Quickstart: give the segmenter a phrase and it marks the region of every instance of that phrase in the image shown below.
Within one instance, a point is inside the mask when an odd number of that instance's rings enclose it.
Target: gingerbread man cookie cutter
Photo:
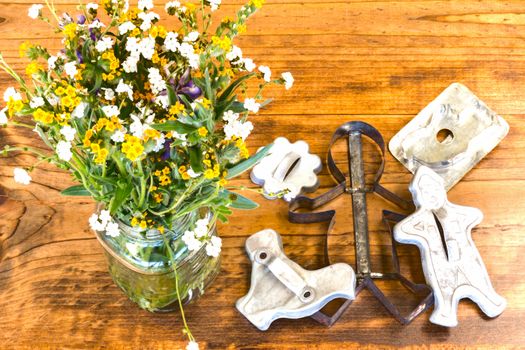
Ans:
[[[493,288],[483,261],[471,237],[471,229],[481,222],[483,215],[479,209],[450,203],[447,198],[445,182],[442,178],[428,167],[422,166],[417,169],[409,188],[413,196],[416,207],[416,211],[398,223],[394,228],[394,237],[399,243],[414,244],[420,249],[423,269],[427,282],[433,289],[435,308],[429,320],[433,323],[448,327],[453,327],[457,325],[457,311],[459,299],[468,298],[475,302],[488,317],[495,317],[502,313],[506,306],[506,302],[504,298],[497,294]]]

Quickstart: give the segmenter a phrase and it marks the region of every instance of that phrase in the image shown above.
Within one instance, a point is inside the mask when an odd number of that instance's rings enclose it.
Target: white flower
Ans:
[[[99,29],[105,27],[105,26],[100,20],[96,19],[90,24],[89,24],[88,28],[91,29]]]
[[[118,107],[114,105],[103,106],[102,109],[103,113],[108,117],[118,116],[120,112]]]
[[[31,6],[28,11],[28,16],[33,19],[37,19],[41,14],[41,11],[43,7],[43,5],[39,4],[35,4]]]
[[[109,222],[106,227],[105,231],[106,235],[110,236],[111,237],[116,237],[120,235],[119,225],[117,223],[113,222]]]
[[[143,57],[149,60],[151,60],[153,55],[155,52],[155,39],[151,37],[148,37],[141,40],[139,46],[139,50]]]
[[[224,125],[224,131],[226,138],[224,139],[229,140],[235,137],[239,137],[245,140],[250,134],[253,129],[253,124],[249,121],[243,122],[239,120],[235,120],[232,122],[230,122]]]
[[[159,15],[153,12],[142,12],[138,14],[138,17],[143,21],[140,27],[141,30],[145,31],[150,29],[153,21],[158,20],[160,19]]]
[[[125,139],[125,130],[117,130],[112,134],[111,139],[111,140],[115,142],[115,143],[119,143],[124,141]]]
[[[189,341],[186,347],[186,350],[199,350],[199,346],[198,343],[192,340],[193,341]]]
[[[187,174],[192,178],[200,177],[201,173],[196,173],[191,167],[187,170]]]
[[[2,125],[6,125],[8,122],[8,118],[6,113],[7,109],[7,107],[6,107],[1,110],[0,111],[0,126]]]
[[[239,117],[239,114],[234,112],[235,111],[229,110],[225,112],[224,112],[223,116],[223,120],[227,122],[232,122],[236,121]]]
[[[178,50],[180,44],[179,43],[177,39],[178,34],[174,32],[168,32],[165,39],[164,44],[165,47],[168,51],[175,52]]]
[[[234,45],[231,50],[231,51],[226,54],[226,58],[230,61],[234,61],[238,59],[241,60],[242,60],[242,51],[239,47]]]
[[[285,86],[286,90],[290,89],[293,85],[294,81],[294,79],[291,73],[289,72],[285,72],[283,73],[282,74],[282,78],[283,78],[285,82]]]
[[[154,7],[153,2],[152,0],[139,0],[138,3],[138,8],[144,11],[152,9]]]
[[[182,239],[184,243],[185,243],[188,248],[188,250],[193,251],[200,249],[202,245],[202,242],[196,238],[194,232],[188,230],[183,234]]]
[[[199,219],[195,224],[196,226],[194,230],[194,235],[195,233],[196,238],[202,238],[206,236],[207,236],[209,229],[208,231],[209,219],[207,218],[202,218],[204,219]]]
[[[60,98],[54,94],[50,94],[46,96],[47,101],[53,106],[57,106],[60,102]]]
[[[216,236],[212,236],[210,240],[206,246],[206,252],[208,256],[214,257],[218,257],[220,255],[222,244],[222,239]]]
[[[102,88],[102,89],[104,92],[104,98],[109,101],[113,100],[115,96],[115,92],[112,89],[108,88]]]
[[[169,12],[170,9],[175,8],[175,9],[180,7],[181,5],[179,1],[171,1],[166,3],[165,8],[166,12]]]
[[[152,92],[156,95],[165,90],[167,86],[165,82],[160,74],[159,70],[156,68],[149,68],[148,71],[148,79],[150,83]]]
[[[76,118],[83,118],[85,114],[85,110],[88,105],[86,102],[81,102],[73,111],[71,114],[71,117]]]
[[[67,75],[71,78],[74,78],[78,72],[76,65],[76,62],[69,62],[64,65],[64,70]]]
[[[161,106],[164,109],[168,109],[169,105],[169,96],[167,95],[160,95],[155,98],[155,102],[156,104]]]
[[[56,63],[58,59],[58,57],[56,56],[50,56],[47,61],[48,65],[48,69],[51,70],[55,69],[56,67]]]
[[[271,71],[269,67],[267,66],[262,65],[257,69],[262,72],[264,76],[264,80],[267,82],[270,82],[271,78]]]
[[[57,154],[59,158],[60,159],[66,161],[70,161],[72,157],[71,147],[71,143],[66,141],[60,141],[57,143],[56,150]]]
[[[123,23],[118,27],[119,33],[121,35],[123,35],[129,32],[134,30],[136,27],[132,22],[128,21]]]
[[[199,32],[197,31],[192,31],[185,36],[183,40],[185,42],[194,42],[198,39],[199,35]]]
[[[216,10],[217,10],[221,3],[221,0],[209,0],[210,6],[210,8],[212,12]]]
[[[152,150],[154,152],[158,152],[164,148],[164,144],[166,139],[165,140],[165,135],[161,133],[160,136],[161,137],[156,138],[155,141],[156,143]]]
[[[43,98],[39,96],[35,96],[29,103],[31,108],[37,108],[42,106],[46,103],[45,102]]]
[[[73,141],[77,130],[68,125],[65,125],[60,129],[60,133],[63,135],[67,142],[68,141]]]
[[[260,108],[260,104],[256,102],[254,98],[246,98],[244,102],[244,108],[254,113],[258,113],[258,112]]]
[[[252,72],[256,67],[256,66],[252,59],[248,58],[244,58],[242,61],[244,64],[245,68],[248,72]]]
[[[124,83],[122,79],[121,79],[118,84],[115,90],[118,93],[127,93],[129,98],[129,99],[133,101],[133,90],[131,86],[127,84]]]
[[[99,216],[95,213],[93,213],[90,217],[88,221],[91,228],[92,229],[95,231],[104,231],[107,224],[103,223],[99,221]]]
[[[3,97],[5,102],[8,102],[11,98],[16,101],[21,100],[22,100],[22,97],[20,93],[16,91],[17,90],[13,87],[8,87],[5,91]]]
[[[109,37],[106,36],[99,39],[96,44],[95,47],[98,52],[103,52],[111,48],[112,48],[114,41]]]
[[[145,130],[146,130],[150,127],[146,124],[143,124],[142,122],[137,115],[133,114],[129,115],[133,121],[134,122],[130,124],[129,129],[133,136],[137,137],[138,138],[142,138]]]
[[[137,56],[131,55],[123,62],[122,66],[125,72],[130,73],[136,73],[137,71],[137,66],[139,59],[139,57]]]
[[[98,10],[98,4],[94,3],[89,3],[86,5],[86,9],[89,11],[94,11]]]
[[[28,172],[25,170],[21,168],[15,168],[14,171],[14,181],[21,184],[28,185],[32,179]]]
[[[102,223],[106,224],[111,221],[111,216],[109,210],[102,210],[100,213],[99,219],[103,222]]]

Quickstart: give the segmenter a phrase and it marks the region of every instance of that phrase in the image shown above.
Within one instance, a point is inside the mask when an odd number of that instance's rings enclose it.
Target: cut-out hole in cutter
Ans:
[[[274,141],[273,145],[268,153],[252,170],[250,177],[253,182],[263,187],[264,196],[269,199],[275,199],[279,197],[279,193],[285,193],[283,198],[288,201],[294,198],[302,192],[310,192],[314,191],[318,188],[319,184],[317,176],[321,169],[321,159],[316,155],[310,154],[308,144],[302,140],[291,144],[285,137],[279,137]]]
[[[444,179],[446,190],[450,189],[507,135],[509,128],[507,122],[488,107],[466,87],[458,83],[454,83],[449,86],[433,101],[422,110],[390,140],[389,147],[391,154],[413,173],[422,165],[429,167]]]

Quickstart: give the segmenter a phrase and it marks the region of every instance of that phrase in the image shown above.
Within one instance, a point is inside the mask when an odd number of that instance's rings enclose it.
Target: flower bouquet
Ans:
[[[53,152],[48,154],[31,147],[5,146],[3,152],[26,151],[35,153],[39,161],[28,169],[14,168],[14,180],[29,185],[31,170],[41,162],[53,163],[69,171],[79,184],[64,190],[62,194],[91,196],[99,205],[89,222],[106,251],[112,277],[130,298],[143,308],[154,311],[178,307],[200,294],[218,271],[221,242],[215,231],[216,220],[226,221],[233,208],[249,209],[257,207],[256,203],[232,191],[240,188],[228,185],[228,181],[250,168],[267,152],[268,146],[250,158],[245,141],[254,127],[247,119],[249,113],[257,113],[268,101],[262,101],[262,91],[270,84],[282,84],[288,89],[294,84],[291,74],[287,72],[272,80],[270,68],[256,65],[231,41],[245,30],[245,22],[262,4],[263,0],[252,0],[240,8],[234,19],[226,18],[212,28],[211,15],[220,5],[220,0],[204,0],[197,4],[170,2],[164,6],[170,25],[163,26],[151,0],[139,0],[136,8],[121,0],[103,0],[98,4],[78,5],[78,15],[58,14],[53,4],[33,5],[29,10],[29,17],[47,22],[62,37],[63,49],[54,54],[38,44],[22,43],[19,54],[29,59],[24,75],[18,75],[0,55],[0,66],[18,82],[18,89],[11,87],[4,92],[6,107],[0,111],[0,124],[32,128]],[[257,92],[249,97],[248,83],[251,79],[259,81]],[[186,326],[186,333],[192,342],[193,338]]]

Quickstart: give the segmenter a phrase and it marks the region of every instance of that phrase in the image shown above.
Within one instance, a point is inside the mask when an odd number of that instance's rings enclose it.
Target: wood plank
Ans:
[[[341,124],[350,120],[363,120],[376,126],[388,140],[451,82],[461,81],[510,123],[510,134],[449,193],[452,201],[481,208],[485,218],[472,234],[496,289],[508,300],[508,308],[498,319],[488,320],[471,301],[459,304],[459,327],[449,330],[428,323],[428,312],[408,326],[401,326],[368,294],[364,292],[336,325],[328,330],[311,320],[279,320],[266,332],[259,332],[234,309],[234,302],[248,290],[250,265],[243,248],[246,236],[269,226],[282,233],[286,252],[304,266],[314,269],[321,264],[326,224],[295,225],[287,222],[285,202],[265,200],[252,193],[246,193],[262,205],[257,211],[236,211],[229,224],[218,227],[223,239],[222,273],[203,298],[186,308],[191,328],[205,349],[468,349],[523,348],[525,344],[525,175],[525,108],[523,82],[525,74],[525,38],[521,31],[525,22],[524,1],[370,1],[270,0],[250,22],[249,32],[237,40],[247,56],[272,67],[274,74],[292,70],[297,82],[291,91],[269,90],[277,99],[253,120],[256,128],[249,142],[251,152],[280,136],[309,141],[312,151],[324,157],[331,133]],[[106,270],[104,254],[86,222],[96,205],[90,200],[61,197],[59,191],[73,184],[66,173],[47,165],[33,173],[35,181],[28,188],[12,182],[12,167],[31,164],[33,157],[20,154],[0,159],[0,186],[8,195],[0,200],[0,348],[19,349],[53,348],[176,349],[185,346],[178,314],[151,314],[133,305],[113,283]],[[43,25],[24,16],[31,1],[0,1],[0,50],[16,69],[22,70],[24,61],[18,57],[18,45],[25,40],[40,41],[57,51],[60,41]],[[399,210],[376,196],[369,197],[372,263],[375,269],[390,269],[390,242],[379,217],[382,209]],[[343,198],[329,205],[338,211],[336,227],[328,242],[335,260],[354,262],[350,199]],[[382,184],[408,199],[407,185],[412,176],[389,153]],[[0,128],[0,148],[13,142],[46,148],[31,131]],[[423,282],[417,248],[402,246],[399,251],[404,273]],[[383,290],[407,310],[414,302],[397,285],[385,283]],[[377,149],[365,144],[365,169],[371,173],[377,168]],[[219,14],[233,13],[243,1],[227,1]],[[324,168],[318,195],[334,184]],[[344,169],[345,145],[338,145],[333,153]],[[0,73],[0,91],[14,82]],[[236,183],[253,187],[246,174]],[[76,1],[63,0],[55,2],[71,8]]]

